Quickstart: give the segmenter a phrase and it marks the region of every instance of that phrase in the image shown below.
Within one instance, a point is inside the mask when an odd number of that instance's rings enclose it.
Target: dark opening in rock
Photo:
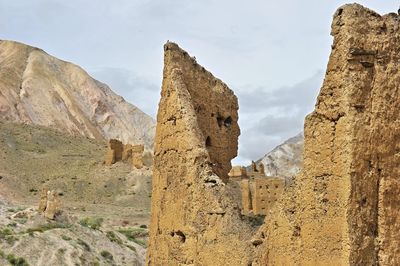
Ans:
[[[211,147],[211,138],[208,136],[206,139],[206,144],[205,142],[206,146],[207,147]]]
[[[224,126],[226,127],[230,127],[232,123],[232,119],[230,115],[229,117],[227,117],[224,121]]]

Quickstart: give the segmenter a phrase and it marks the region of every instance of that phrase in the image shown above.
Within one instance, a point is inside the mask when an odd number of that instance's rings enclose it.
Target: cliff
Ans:
[[[0,41],[0,119],[11,122],[40,125],[57,129],[64,132],[68,132],[74,135],[78,134],[97,139],[110,138],[120,139],[123,143],[141,143],[151,148],[153,142],[155,123],[153,119],[134,106],[125,101],[122,97],[117,95],[106,85],[92,78],[82,69],[78,66],[58,59],[37,48],[11,41]]]

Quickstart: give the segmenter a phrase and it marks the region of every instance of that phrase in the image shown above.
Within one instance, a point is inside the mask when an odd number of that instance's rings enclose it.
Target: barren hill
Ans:
[[[262,163],[264,166],[265,172],[267,176],[277,176],[284,177],[287,179],[291,179],[301,170],[303,162],[303,158],[304,138],[303,133],[299,133],[299,134],[287,140],[273,149],[256,162],[257,164]]]
[[[0,119],[12,122],[40,125],[53,128],[73,134],[78,134],[98,139],[107,138],[116,138],[126,143],[143,143],[148,147],[152,147],[155,123],[153,119],[115,93],[106,85],[92,78],[80,67],[71,63],[60,60],[46,53],[40,49],[12,41],[0,41]]]

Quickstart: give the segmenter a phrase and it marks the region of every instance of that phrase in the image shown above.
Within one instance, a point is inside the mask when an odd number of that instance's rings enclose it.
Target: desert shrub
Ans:
[[[143,224],[139,226],[141,227],[139,228],[147,229],[147,225]]]
[[[66,241],[71,241],[69,240],[73,239],[65,235],[61,235],[61,238]]]
[[[13,254],[8,254],[6,257],[7,260],[11,265],[16,266],[29,266],[29,265],[24,258],[20,257],[17,257]]]
[[[106,234],[107,238],[112,242],[114,242],[121,245],[123,244],[122,240],[112,231],[108,231]]]
[[[37,227],[32,228],[28,228],[26,231],[26,233],[29,233],[30,235],[34,232],[38,232],[42,233],[49,230],[61,228],[69,228],[71,225],[59,223],[46,223],[48,224],[44,224]]]
[[[88,244],[84,241],[82,239],[78,238],[77,241],[78,244],[82,246],[85,250],[89,252],[90,250],[91,252],[91,249],[89,245],[90,244]]]
[[[105,250],[104,250],[102,251],[101,251],[100,255],[107,260],[112,261],[113,259],[113,255],[109,252]]]
[[[142,228],[124,228],[117,231],[124,235],[128,238],[128,240],[132,241],[144,247],[148,246],[147,245],[147,242],[144,240],[139,238],[144,238],[148,237],[148,231]]]
[[[79,224],[86,227],[96,230],[98,230],[101,226],[103,222],[103,218],[97,217],[88,217],[79,221]]]

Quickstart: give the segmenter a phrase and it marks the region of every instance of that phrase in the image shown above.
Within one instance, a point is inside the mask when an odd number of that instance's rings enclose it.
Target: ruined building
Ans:
[[[167,43],[164,47],[164,70],[161,97],[157,118],[154,158],[150,235],[147,257],[147,265],[224,265],[226,261],[234,265],[247,265],[251,260],[252,249],[244,239],[249,238],[256,231],[248,224],[240,222],[240,207],[231,197],[230,186],[225,184],[228,179],[228,173],[231,168],[230,162],[237,154],[238,137],[240,132],[238,125],[238,106],[237,99],[231,90],[222,82],[196,63],[195,59],[191,57],[174,43]]]
[[[42,213],[46,218],[50,219],[54,219],[56,215],[59,211],[61,206],[60,200],[56,191],[52,190],[48,190],[47,188],[43,188],[41,192],[40,200],[38,208],[39,213]]]
[[[259,249],[262,264],[308,265],[312,264],[327,265],[400,265],[400,156],[400,75],[399,71],[400,39],[399,15],[393,13],[382,16],[373,11],[356,4],[340,7],[334,15],[331,34],[334,38],[326,75],[315,109],[306,119],[305,124],[304,166],[302,171],[295,179],[293,185],[274,208],[273,219],[264,228],[264,243]]]
[[[285,186],[285,180],[282,178],[266,176],[264,170],[263,164],[256,165],[253,161],[249,171],[247,171],[245,167],[239,166],[234,166],[229,173],[230,180],[238,182],[240,184],[241,192],[241,199],[242,213],[246,215],[266,215],[271,209],[282,193]]]
[[[241,190],[242,194],[242,202],[243,214],[267,215],[281,195],[284,189],[285,184],[284,179],[272,177],[258,177],[253,179],[243,179],[240,183]]]
[[[393,13],[382,16],[357,4],[340,7],[334,15],[332,26],[333,44],[325,79],[314,110],[305,120],[304,167],[285,191],[266,218],[265,223],[258,231],[249,225],[229,196],[229,183],[224,183],[230,168],[230,160],[236,155],[238,131],[237,123],[237,101],[233,94],[224,84],[202,68],[176,45],[170,43],[165,46],[165,60],[163,84],[157,124],[150,238],[147,261],[151,265],[400,265],[400,92],[400,37],[399,16]]]
[[[115,163],[119,161],[124,161],[126,162],[130,161],[135,168],[139,169],[143,167],[143,161],[144,145],[136,145],[128,144],[124,145],[121,141],[114,139],[110,139],[108,143],[106,154],[104,162],[106,166],[110,166]]]

